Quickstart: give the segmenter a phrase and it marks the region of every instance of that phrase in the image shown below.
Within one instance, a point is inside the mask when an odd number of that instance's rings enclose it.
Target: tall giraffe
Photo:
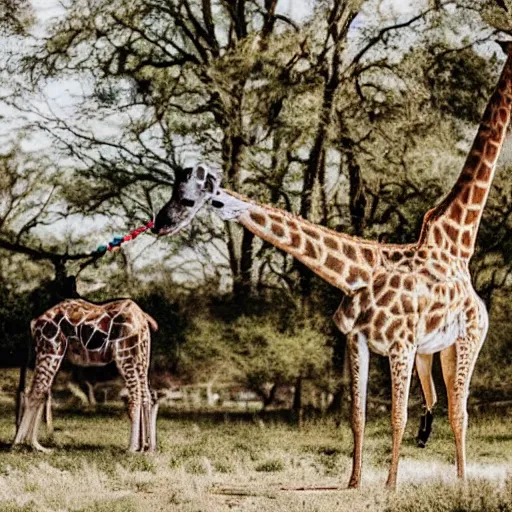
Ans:
[[[261,238],[294,256],[326,281],[344,292],[346,296],[333,317],[338,328],[346,334],[351,378],[352,410],[351,418],[354,441],[353,463],[349,487],[359,487],[361,480],[362,454],[370,350],[389,358],[392,384],[392,455],[387,482],[388,487],[396,487],[399,451],[407,419],[407,402],[413,365],[415,360],[429,412],[436,399],[431,370],[433,354],[440,351],[444,378],[449,398],[449,418],[455,437],[458,477],[465,478],[465,443],[467,419],[466,407],[470,380],[475,362],[488,329],[488,314],[472,285],[468,264],[473,251],[480,220],[510,117],[512,94],[512,44],[505,47],[508,56],[496,90],[490,100],[473,146],[456,185],[440,205],[428,212],[418,242],[405,245],[382,244],[351,237],[314,224],[268,205],[259,204],[245,197],[218,187],[218,176],[203,165],[178,173],[171,199],[157,215],[153,232],[160,234],[175,234],[189,223],[205,203],[209,203],[223,220],[235,220]]]
[[[30,391],[20,402],[22,407],[14,445],[27,442],[40,451],[48,451],[38,443],[37,437],[45,400],[50,391],[55,377],[65,356],[73,363],[80,366],[102,366],[114,361],[125,381],[128,392],[128,409],[131,425],[129,451],[153,451],[156,447],[156,421],[158,405],[151,395],[148,379],[151,346],[150,327],[155,331],[158,327],[157,322],[130,299],[122,299],[96,304],[80,299],[67,299],[51,308],[31,322],[31,331],[35,343],[36,359],[34,373]]]

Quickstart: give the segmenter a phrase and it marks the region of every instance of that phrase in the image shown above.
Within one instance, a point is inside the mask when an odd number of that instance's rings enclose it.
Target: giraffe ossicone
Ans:
[[[20,402],[21,408],[14,445],[26,443],[41,451],[47,451],[37,440],[44,404],[63,359],[67,357],[75,364],[81,366],[102,366],[114,361],[124,379],[128,393],[128,411],[131,424],[129,451],[135,452],[152,451],[156,450],[156,423],[158,404],[149,387],[148,374],[150,361],[151,339],[150,329],[157,330],[158,326],[155,320],[130,299],[121,299],[98,304],[79,299],[67,299],[53,307],[31,322],[31,331],[35,345],[36,361],[30,390]]]
[[[153,230],[157,234],[174,234],[189,224],[203,205],[210,204],[223,220],[235,220],[257,236],[292,255],[329,283],[343,291],[346,295],[333,318],[338,328],[346,334],[351,380],[352,408],[351,420],[354,439],[353,464],[349,487],[358,487],[361,482],[362,456],[370,350],[389,358],[392,387],[392,453],[387,486],[396,487],[400,447],[407,419],[407,404],[412,371],[415,363],[428,409],[422,421],[418,441],[423,444],[431,431],[432,409],[437,399],[432,376],[432,354],[439,352],[448,396],[449,419],[455,438],[457,474],[464,479],[466,470],[465,447],[469,385],[477,356],[487,333],[488,315],[485,306],[474,290],[469,271],[469,261],[473,253],[479,225],[509,121],[512,103],[512,44],[506,44],[508,56],[496,89],[490,99],[474,142],[458,180],[444,200],[426,214],[420,236],[416,243],[400,245],[383,244],[349,236],[315,224],[269,205],[260,204],[226,189],[201,186],[196,178],[199,167],[212,179],[219,176],[202,163],[191,171],[177,176],[171,199],[158,213]],[[183,201],[184,197],[194,203],[192,207]]]

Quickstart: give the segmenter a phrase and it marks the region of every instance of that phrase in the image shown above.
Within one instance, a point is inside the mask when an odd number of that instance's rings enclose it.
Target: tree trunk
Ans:
[[[238,272],[234,279],[234,285],[233,290],[235,299],[250,296],[252,292],[252,281],[251,279],[253,262],[252,245],[254,238],[254,234],[244,228],[243,233],[241,247],[241,255],[239,261]]]
[[[226,179],[226,183],[236,192],[240,192],[241,186],[241,163],[245,146],[245,140],[243,135],[241,122],[239,118],[240,114],[243,94],[243,85],[233,90],[230,107],[227,111],[234,112],[234,117],[227,120],[227,125],[224,131],[224,138],[222,144],[222,154]],[[251,278],[253,262],[252,247],[254,236],[251,232],[244,229],[240,242],[238,226],[227,227],[228,237],[228,248],[230,263],[233,279],[233,291],[235,300],[246,298],[252,293],[252,285]]]
[[[356,236],[363,236],[365,225],[365,210],[367,202],[364,193],[364,184],[362,179],[359,165],[355,161],[354,155],[351,151],[349,160],[348,158],[349,180],[350,186],[349,191],[350,203],[349,205],[352,225]]]
[[[264,396],[263,401],[263,409],[265,409],[270,406],[274,402],[276,395],[278,387],[278,383],[274,383],[271,388],[268,394],[269,395]]]

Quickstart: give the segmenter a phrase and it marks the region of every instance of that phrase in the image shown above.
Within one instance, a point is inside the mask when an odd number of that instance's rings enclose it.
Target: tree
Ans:
[[[5,0],[0,3],[0,32],[7,34],[25,35],[27,29],[33,22],[33,12],[29,0]]]

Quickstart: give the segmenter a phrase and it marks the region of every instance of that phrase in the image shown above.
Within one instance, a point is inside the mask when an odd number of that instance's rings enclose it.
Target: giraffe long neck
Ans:
[[[508,57],[496,88],[489,101],[476,136],[459,178],[446,198],[436,207],[426,214],[420,238],[419,244],[434,245],[448,249],[455,256],[468,259],[472,256],[481,219],[495,172],[496,163],[500,154],[510,120],[512,103],[512,43],[507,45]]]
[[[221,188],[212,203],[223,220],[235,220],[257,236],[295,257],[323,279],[349,295],[368,284],[372,270],[379,262],[378,244],[354,238],[312,223],[271,206],[257,203],[243,196]]]

